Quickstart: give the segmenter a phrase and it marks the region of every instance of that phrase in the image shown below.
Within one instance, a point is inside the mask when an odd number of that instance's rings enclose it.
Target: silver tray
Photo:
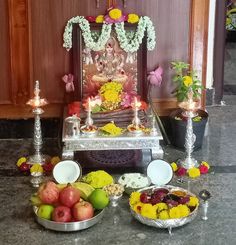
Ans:
[[[56,222],[44,219],[37,216],[37,213],[38,207],[34,206],[33,209],[38,223],[43,226],[47,229],[58,231],[68,232],[77,231],[81,230],[86,229],[98,223],[102,218],[104,214],[104,209],[99,211],[96,211],[96,215],[92,218],[84,221],[70,222],[64,223]]]
[[[130,207],[131,213],[134,217],[136,219],[140,222],[146,225],[155,227],[160,228],[166,228],[170,231],[168,232],[171,233],[171,229],[173,228],[182,226],[193,221],[197,214],[198,210],[198,206],[186,217],[175,219],[169,219],[165,220],[157,219],[152,219],[146,218],[139,214],[135,213]],[[182,188],[169,185],[164,185],[166,186],[152,186],[145,188],[139,190],[138,192],[142,192],[146,190],[149,190],[163,188],[167,189],[171,191],[175,190],[178,191],[183,191],[190,195],[195,197],[196,195]]]

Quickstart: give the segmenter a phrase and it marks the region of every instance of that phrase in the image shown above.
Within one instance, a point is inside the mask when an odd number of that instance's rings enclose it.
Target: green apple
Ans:
[[[51,219],[52,213],[54,209],[55,208],[51,205],[46,204],[42,204],[41,206],[40,204],[37,214],[40,218],[43,218],[49,220]]]

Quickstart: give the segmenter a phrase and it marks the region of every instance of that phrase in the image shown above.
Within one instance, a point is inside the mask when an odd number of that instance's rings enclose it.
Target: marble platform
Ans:
[[[16,160],[21,156],[30,154],[31,144],[31,140],[0,140],[0,245],[6,245],[10,244],[19,245],[17,244],[26,245],[30,244],[39,245],[49,245],[54,244],[61,245],[80,244],[78,245],[91,244],[101,245],[112,244],[123,244],[136,245],[143,244],[204,245],[236,245],[236,159],[236,107],[235,98],[225,98],[226,102],[226,106],[220,107],[211,107],[207,108],[210,117],[207,133],[204,140],[204,144],[202,149],[193,153],[196,159],[208,161],[212,167],[211,173],[196,180],[182,184],[177,183],[176,179],[173,179],[171,184],[187,188],[197,195],[202,188],[211,191],[212,197],[209,201],[208,221],[201,221],[201,208],[199,214],[193,222],[183,227],[174,229],[171,237],[167,231],[146,226],[133,219],[129,211],[128,202],[128,197],[124,195],[118,207],[114,208],[108,207],[102,220],[100,223],[84,231],[69,233],[62,233],[46,230],[41,226],[35,222],[34,216],[28,200],[30,196],[35,190],[30,186],[30,176],[24,176],[17,171],[15,164]],[[184,153],[169,146],[164,146],[164,159],[170,162],[183,157]],[[59,155],[61,151],[58,147],[58,142],[54,139],[46,139],[44,146],[44,152],[53,155]],[[121,168],[123,172],[128,171],[124,168]]]

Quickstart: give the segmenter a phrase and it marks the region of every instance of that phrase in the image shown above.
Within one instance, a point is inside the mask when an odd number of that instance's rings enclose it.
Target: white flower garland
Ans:
[[[128,41],[127,37],[126,32],[124,28],[124,22],[118,23],[115,24],[115,28],[119,42],[120,45],[123,50],[127,52],[135,52],[138,50],[144,36],[145,31],[147,28],[147,48],[148,50],[152,50],[155,48],[156,40],[155,30],[152,22],[149,17],[145,16],[144,17],[140,17],[139,24],[138,22],[137,30],[134,36],[135,37]]]
[[[115,29],[119,43],[122,49],[127,52],[135,52],[138,50],[144,36],[145,30],[147,30],[147,49],[152,51],[155,47],[156,43],[156,39],[155,30],[152,22],[150,18],[146,16],[140,18],[138,24],[137,29],[132,39],[128,39],[127,34],[124,28],[124,22],[119,23],[115,23]],[[105,45],[107,42],[111,34],[112,24],[103,24],[101,34],[96,42],[94,41],[92,36],[89,22],[82,16],[78,16],[70,19],[67,23],[63,36],[64,42],[63,46],[69,51],[72,47],[72,31],[73,23],[78,23],[82,31],[83,38],[85,43],[87,47],[94,51],[98,51],[104,49]]]

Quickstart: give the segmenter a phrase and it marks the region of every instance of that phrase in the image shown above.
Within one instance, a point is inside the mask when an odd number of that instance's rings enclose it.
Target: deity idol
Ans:
[[[124,55],[116,51],[116,42],[113,36],[108,41],[105,46],[105,52],[104,52],[100,55],[97,54],[94,59],[95,64],[98,72],[99,72],[99,74],[93,75],[92,80],[96,82],[102,83],[102,84],[110,81],[114,81],[118,82],[125,83],[127,79],[127,76],[123,68],[124,66]]]

